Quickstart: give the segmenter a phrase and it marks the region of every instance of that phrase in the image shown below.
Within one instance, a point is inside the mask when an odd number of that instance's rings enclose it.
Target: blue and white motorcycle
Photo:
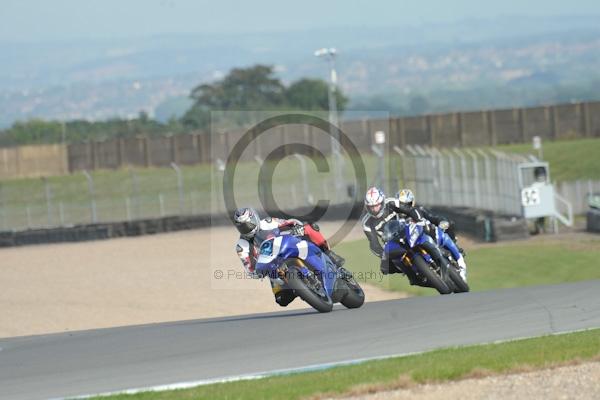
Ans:
[[[338,268],[320,248],[311,242],[288,234],[283,234],[276,230],[270,232],[269,236],[260,245],[255,271],[263,276],[268,276],[284,288],[290,289],[319,312],[331,312],[334,303],[339,302],[348,308],[359,308],[364,302],[365,297],[363,290],[348,271],[343,268]]]
[[[469,292],[469,287],[462,279],[459,273],[457,265],[444,251],[440,251],[432,237],[425,233],[425,221],[416,222],[409,219],[393,219],[384,226],[382,238],[385,243],[384,252],[388,255],[393,255],[390,260],[396,268],[406,274],[416,275],[418,285],[435,288],[440,294],[448,294],[454,292]],[[443,235],[443,231],[436,234]]]

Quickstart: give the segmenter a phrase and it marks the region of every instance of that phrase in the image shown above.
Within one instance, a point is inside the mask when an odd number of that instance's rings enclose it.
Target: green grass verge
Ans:
[[[123,399],[154,399],[158,400],[191,399],[298,399],[323,393],[334,395],[357,389],[357,386],[371,385],[383,388],[394,387],[395,382],[413,381],[417,383],[460,379],[483,369],[492,373],[508,372],[528,368],[541,368],[568,363],[574,360],[584,361],[596,358],[600,355],[600,329],[586,331],[568,334],[542,337],[502,343],[443,349],[416,355],[369,362],[352,366],[338,367],[323,371],[279,376],[264,379],[207,385],[191,389],[161,392],[111,396],[110,400]]]
[[[469,269],[469,284],[472,291],[483,291],[492,289],[571,282],[593,279],[600,279],[600,269],[597,264],[600,257],[600,238],[591,238],[582,243],[559,242],[552,240],[544,243],[536,242],[526,242],[482,247],[469,251],[466,259]],[[370,253],[366,239],[340,244],[335,251],[346,258],[348,267],[360,281],[374,284],[386,289],[405,292],[414,295],[438,295],[433,289],[411,286],[403,275],[382,276],[379,272],[379,260]]]
[[[551,180],[555,181],[564,181],[584,179],[600,179],[600,139],[590,139],[566,140],[543,143],[543,159],[550,163]],[[523,154],[532,154],[537,155],[537,151],[532,149],[532,144],[520,144],[512,145],[498,146],[498,150]]]

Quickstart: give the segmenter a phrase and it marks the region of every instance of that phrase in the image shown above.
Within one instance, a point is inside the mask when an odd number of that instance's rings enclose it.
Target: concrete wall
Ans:
[[[69,172],[67,150],[65,146],[58,144],[53,145],[23,146],[12,148],[0,148],[0,179],[27,177],[35,177],[59,175],[67,174]]]

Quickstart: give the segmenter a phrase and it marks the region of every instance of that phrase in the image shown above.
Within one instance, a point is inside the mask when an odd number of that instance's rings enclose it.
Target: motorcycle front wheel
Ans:
[[[468,285],[462,278],[457,270],[452,266],[450,266],[449,269],[449,278],[452,282],[455,288],[454,292],[457,293],[469,292],[470,289]]]
[[[289,287],[303,300],[321,313],[330,312],[333,307],[333,302],[326,293],[324,288],[318,279],[313,274],[312,279],[305,276],[297,269],[293,266],[288,268],[286,275],[286,280]]]
[[[346,271],[344,271],[345,276],[344,276],[343,280],[346,284],[348,288],[347,294],[340,300],[340,303],[349,309],[361,307],[364,303],[365,299],[365,295],[363,290],[350,273]]]
[[[441,294],[450,294],[452,291],[448,286],[441,278],[431,267],[420,255],[416,254],[413,259],[413,263],[419,274],[427,280],[427,283],[437,290]]]

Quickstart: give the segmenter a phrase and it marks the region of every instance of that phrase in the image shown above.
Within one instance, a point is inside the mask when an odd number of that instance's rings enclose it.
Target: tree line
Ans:
[[[211,123],[211,111],[262,111],[285,110],[307,110],[311,111],[328,110],[328,85],[324,80],[316,79],[302,78],[286,86],[275,74],[273,66],[263,65],[257,65],[246,68],[234,68],[222,79],[212,83],[200,84],[191,91],[192,105],[181,118],[171,118],[168,122],[163,123],[149,117],[147,113],[141,111],[135,119],[116,118],[103,121],[74,120],[61,122],[36,119],[15,122],[11,127],[0,131],[0,146],[49,143],[76,142],[136,136],[142,134],[151,136],[156,135],[176,134],[196,130],[209,132]],[[213,114],[213,123],[225,124],[232,127],[245,125],[249,120],[244,113],[218,114]],[[338,89],[335,94],[339,110],[344,110],[349,99]],[[215,115],[223,115],[224,120],[214,121]]]

